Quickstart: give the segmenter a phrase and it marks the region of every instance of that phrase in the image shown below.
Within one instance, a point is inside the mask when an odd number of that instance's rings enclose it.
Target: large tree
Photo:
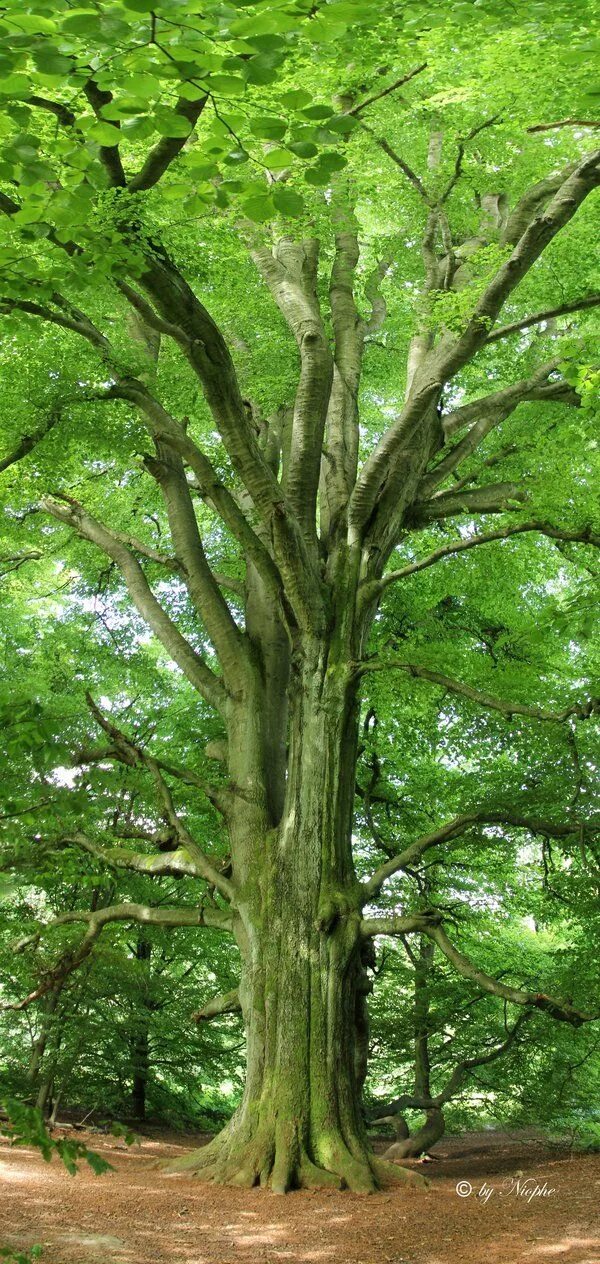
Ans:
[[[360,881],[353,846],[356,789],[363,691],[380,671],[513,720],[571,729],[598,710],[580,670],[562,695],[556,676],[515,696],[483,679],[449,675],[434,652],[401,653],[412,575],[480,547],[491,557],[510,537],[543,538],[588,550],[600,538],[586,503],[552,500],[523,422],[510,430],[517,409],[540,429],[574,413],[584,441],[571,449],[573,487],[586,481],[592,384],[584,333],[599,296],[586,276],[586,201],[600,181],[600,152],[590,149],[587,121],[532,115],[532,30],[518,8],[498,53],[502,4],[467,37],[456,24],[472,6],[455,5],[440,36],[424,5],[418,33],[404,44],[395,36],[396,6],[384,7],[378,32],[364,35],[364,62],[345,71],[344,56],[367,14],[359,5],[216,7],[208,17],[193,4],[157,6],[128,1],[42,17],[39,4],[4,19],[3,38],[16,53],[6,78],[5,192],[0,195],[6,236],[1,304],[23,367],[20,413],[34,402],[38,420],[8,439],[2,469],[40,459],[12,518],[44,520],[38,539],[66,543],[72,533],[101,556],[118,601],[121,588],[198,698],[189,736],[212,729],[212,775],[199,751],[185,767],[88,696],[89,712],[103,740],[76,752],[80,766],[123,765],[156,796],[159,827],[130,813],[108,841],[76,827],[51,838],[54,847],[75,846],[119,869],[193,879],[200,895],[181,905],[122,903],[64,912],[53,924],[87,926],[27,1000],[42,996],[86,958],[103,929],[114,922],[217,928],[234,936],[240,953],[240,991],[208,1003],[203,1018],[241,1005],[248,1038],[244,1101],[223,1133],[186,1164],[210,1179],[287,1188],[332,1183],[370,1191],[385,1173],[368,1146],[361,1107],[368,1035],[365,1007],[373,938],[421,934],[469,981],[507,1002],[577,1026],[591,1017],[590,1007],[492,977],[455,943],[443,907],[426,898],[386,908],[385,890],[396,874],[414,875],[438,849],[490,826],[497,837],[581,838],[587,818],[574,802],[550,817],[482,795],[466,809],[395,849],[374,826],[372,790],[362,793],[380,856]],[[208,801],[227,835],[227,858],[196,834],[179,795],[191,787]],[[388,361],[386,390],[367,375],[365,355],[377,346]],[[325,96],[338,89],[337,105],[314,103],[315,55]],[[554,107],[551,82],[534,105]],[[138,853],[122,842],[137,836],[151,845]],[[226,178],[250,159],[251,178]],[[252,343],[254,315],[269,332]],[[533,129],[558,124],[549,143]],[[391,593],[404,613],[389,620]],[[29,564],[25,545],[11,564]],[[494,95],[496,66],[506,77]],[[582,85],[574,70],[574,108]],[[403,733],[407,761],[414,735]]]

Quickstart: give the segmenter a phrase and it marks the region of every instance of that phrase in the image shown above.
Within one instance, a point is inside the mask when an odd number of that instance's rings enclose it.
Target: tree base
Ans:
[[[358,1157],[353,1154],[341,1138],[325,1136],[320,1142],[318,1162],[310,1157],[295,1128],[278,1127],[268,1136],[258,1134],[245,1142],[237,1133],[226,1129],[205,1146],[165,1165],[166,1174],[189,1174],[207,1182],[249,1188],[259,1186],[275,1193],[284,1193],[299,1189],[347,1189],[355,1193],[369,1194],[398,1183],[409,1183],[415,1187],[426,1188],[429,1183],[423,1176],[378,1157],[357,1143]]]

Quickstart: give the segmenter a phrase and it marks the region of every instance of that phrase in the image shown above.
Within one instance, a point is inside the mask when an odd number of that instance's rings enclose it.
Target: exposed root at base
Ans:
[[[278,1194],[300,1189],[347,1189],[355,1193],[369,1194],[394,1184],[410,1184],[417,1188],[426,1188],[429,1182],[419,1173],[368,1153],[363,1159],[355,1157],[340,1138],[324,1138],[319,1148],[318,1161],[314,1161],[301,1143],[294,1127],[281,1129],[277,1139],[258,1135],[248,1141],[222,1133],[203,1148],[169,1162],[164,1169],[168,1174],[190,1174],[203,1181],[246,1188],[260,1186]]]
[[[384,1158],[371,1156],[370,1163],[381,1188],[391,1184],[408,1184],[420,1189],[428,1189],[430,1183],[425,1176],[409,1168],[402,1166],[398,1163],[388,1161]]]

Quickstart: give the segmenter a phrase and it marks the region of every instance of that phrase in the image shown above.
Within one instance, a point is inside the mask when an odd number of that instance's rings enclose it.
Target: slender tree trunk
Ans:
[[[435,944],[421,936],[419,954],[415,962],[414,991],[414,1035],[415,1069],[414,1090],[416,1099],[431,1099],[431,1073],[429,1051],[429,1029],[430,1009],[429,978],[435,951]],[[445,1119],[441,1107],[433,1106],[425,1112],[425,1123],[412,1134],[407,1132],[400,1136],[397,1128],[397,1140],[386,1152],[386,1159],[418,1158],[439,1141],[445,1130]]]
[[[132,1057],[133,1069],[131,1099],[133,1118],[142,1123],[146,1118],[146,1101],[149,1067],[149,1041],[147,1027],[135,1036],[132,1047]]]
[[[150,1034],[149,1030],[151,1009],[147,993],[148,979],[145,972],[141,981],[140,1012],[135,1015],[131,1046],[132,1089],[131,1098],[133,1118],[142,1123],[146,1117],[146,1102],[150,1065]],[[139,933],[136,946],[136,960],[141,963],[141,967],[144,972],[151,958],[152,945],[143,935]]]
[[[32,1051],[27,1074],[27,1082],[34,1090],[38,1082],[44,1057],[53,1026],[53,1018],[63,986],[62,981],[52,988],[44,999],[39,1031],[32,1047]]]

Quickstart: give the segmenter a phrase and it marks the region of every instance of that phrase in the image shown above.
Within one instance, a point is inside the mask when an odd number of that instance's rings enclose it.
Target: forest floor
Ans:
[[[43,1246],[42,1264],[221,1264],[518,1264],[600,1264],[600,1155],[575,1155],[552,1146],[533,1132],[485,1132],[447,1138],[436,1150],[440,1160],[420,1167],[431,1182],[426,1190],[400,1186],[368,1197],[336,1192],[299,1192],[280,1198],[263,1192],[206,1186],[189,1177],[167,1176],[155,1167],[157,1160],[183,1153],[198,1142],[199,1138],[149,1131],[132,1147],[97,1132],[71,1133],[108,1159],[115,1170],[97,1178],[84,1163],[72,1178],[55,1158],[49,1165],[34,1150],[0,1148],[0,1245]]]

